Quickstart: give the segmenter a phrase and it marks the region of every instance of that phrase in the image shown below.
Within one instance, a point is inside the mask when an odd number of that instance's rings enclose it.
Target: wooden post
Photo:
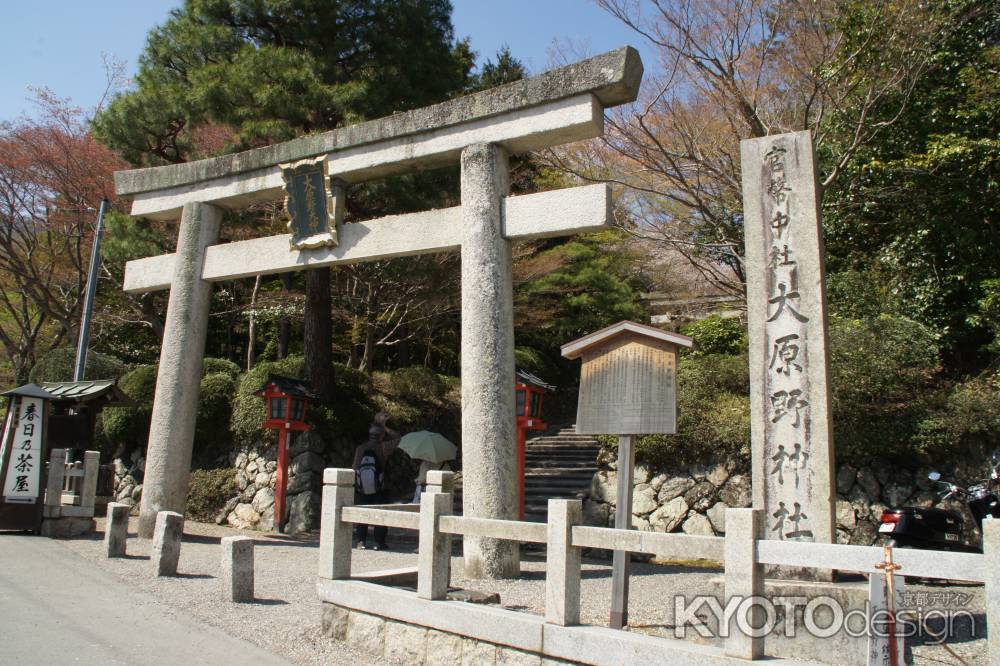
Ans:
[[[615,529],[631,529],[631,508],[632,502],[634,455],[634,435],[619,435],[617,469],[617,498],[615,520]],[[612,574],[612,606],[610,616],[610,628],[621,629],[628,624],[628,596],[630,561],[630,553],[626,551],[614,551]]]
[[[288,471],[288,440],[290,436],[289,428],[281,428],[279,432],[279,439],[277,451],[277,471],[275,487],[275,498],[273,524],[275,532],[284,532],[286,508],[286,494]]]

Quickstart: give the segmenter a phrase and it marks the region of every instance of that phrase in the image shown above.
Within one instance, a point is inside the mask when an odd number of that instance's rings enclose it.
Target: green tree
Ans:
[[[134,164],[176,163],[204,156],[288,139],[308,132],[325,130],[438,102],[466,88],[474,57],[466,42],[454,42],[449,0],[255,0],[187,0],[164,24],[151,32],[141,59],[134,90],[115,99],[94,122],[95,133]],[[312,385],[326,400],[332,396],[330,268],[309,270],[306,279],[305,351]],[[375,200],[363,186],[349,193],[358,203],[348,208],[378,213],[393,207],[392,196]]]
[[[901,90],[872,109],[872,122],[886,124],[878,138],[862,149],[843,175],[826,194],[823,216],[832,273],[851,272],[872,284],[865,291],[891,294],[899,313],[931,327],[940,335],[945,357],[954,373],[977,371],[987,361],[982,349],[991,339],[987,320],[977,316],[1000,262],[1000,140],[1000,87],[996,73],[1000,60],[1000,8],[990,0],[950,0],[929,5],[942,29],[926,68],[910,90]],[[872,8],[861,2],[848,5],[841,19],[846,39],[860,40],[850,27]],[[850,141],[848,126],[836,116],[832,121],[838,141]]]

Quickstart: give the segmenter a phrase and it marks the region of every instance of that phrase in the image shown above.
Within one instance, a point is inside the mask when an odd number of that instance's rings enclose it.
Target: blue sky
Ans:
[[[5,7],[0,32],[0,85],[0,121],[11,120],[23,113],[33,113],[31,86],[43,86],[89,111],[98,101],[106,85],[101,53],[109,53],[126,61],[132,74],[148,30],[164,21],[170,9],[182,5],[180,0],[52,0],[45,2],[18,2]],[[534,73],[545,69],[550,61],[549,52],[556,40],[591,55],[629,44],[640,48],[648,71],[652,66],[652,56],[638,36],[597,7],[589,0],[453,0],[456,37],[471,37],[472,47],[480,53],[480,60],[490,57],[505,43]]]

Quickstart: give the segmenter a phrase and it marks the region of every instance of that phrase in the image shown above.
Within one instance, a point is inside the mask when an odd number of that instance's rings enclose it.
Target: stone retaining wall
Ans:
[[[572,663],[454,634],[396,621],[327,603],[323,603],[322,632],[327,637],[346,642],[379,658],[415,666],[474,664],[488,666],[496,664],[534,666],[568,664]]]
[[[684,533],[698,535],[725,534],[725,509],[751,506],[751,475],[745,466],[730,461],[670,470],[653,470],[641,464],[635,468],[632,505],[633,525],[640,530]],[[963,503],[941,503],[927,476],[930,468],[913,470],[881,464],[860,467],[846,464],[839,466],[836,477],[838,501],[836,507],[837,542],[869,546],[875,541],[880,515],[885,508],[910,505],[927,507],[938,506],[964,511],[970,530],[973,522]],[[593,477],[590,491],[584,503],[584,520],[590,525],[614,526],[617,475],[614,462],[603,466]]]
[[[276,445],[259,443],[239,447],[230,454],[238,494],[228,500],[216,517],[216,523],[226,523],[238,529],[272,530],[274,515],[274,489],[277,475]],[[289,451],[288,513],[287,532],[293,534],[319,528],[323,469],[328,466],[322,454],[326,449],[325,442],[312,432],[296,435]],[[137,450],[127,459],[113,460],[115,471],[115,501],[129,505],[133,514],[137,513],[141,498],[145,459]]]

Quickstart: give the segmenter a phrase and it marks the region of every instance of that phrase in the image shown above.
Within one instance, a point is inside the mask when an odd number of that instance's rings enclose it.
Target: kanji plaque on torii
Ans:
[[[832,542],[834,533],[832,474],[834,460],[829,413],[828,361],[823,258],[813,151],[810,132],[804,131],[743,141],[741,158],[744,201],[751,403],[753,506],[765,510],[764,538]]]

